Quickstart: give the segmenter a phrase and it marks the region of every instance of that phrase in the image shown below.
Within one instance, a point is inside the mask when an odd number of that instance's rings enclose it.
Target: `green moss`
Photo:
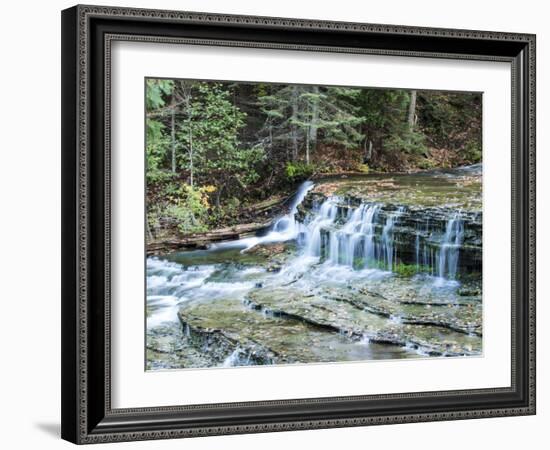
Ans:
[[[389,176],[372,173],[352,176],[345,179],[332,179],[320,180],[316,189],[319,192],[327,192],[331,195],[350,196],[367,202],[380,203],[389,203],[419,207],[448,207],[459,208],[469,211],[476,211],[481,210],[482,197],[481,192],[481,178],[473,176],[461,177],[427,176],[421,173],[413,174],[394,174]]]
[[[398,276],[405,277],[410,277],[418,273],[425,272],[429,272],[430,268],[428,266],[417,264],[409,264],[399,263],[394,266],[394,271]]]

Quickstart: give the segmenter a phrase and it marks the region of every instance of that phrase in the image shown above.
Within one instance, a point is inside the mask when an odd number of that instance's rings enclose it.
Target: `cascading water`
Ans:
[[[393,234],[395,224],[399,216],[404,212],[404,208],[400,206],[396,212],[388,215],[387,219],[382,232],[381,248],[384,259],[384,263],[385,267],[389,270],[393,270],[395,260],[397,255],[395,254],[396,250],[394,247],[394,238]]]
[[[348,217],[341,229],[330,233],[328,255],[328,259],[335,264],[340,264],[352,267],[356,266],[367,267],[375,260],[375,244],[374,239],[376,226],[375,221],[376,215],[380,207],[375,204],[370,205],[363,204],[353,210],[349,210]]]
[[[335,265],[347,266],[355,269],[375,268],[393,271],[398,263],[403,262],[414,265],[417,272],[427,272],[440,278],[455,279],[457,274],[459,259],[459,252],[463,238],[463,221],[458,214],[453,215],[446,223],[445,231],[438,239],[437,226],[427,219],[425,223],[417,225],[412,248],[408,250],[396,245],[396,229],[400,224],[401,217],[408,211],[404,205],[389,211],[384,205],[364,203],[355,208],[345,205],[336,197],[330,197],[315,209],[302,227],[304,256],[316,257]],[[342,214],[341,209],[347,209]]]
[[[438,277],[443,278],[447,278],[453,280],[456,278],[459,256],[460,248],[461,247],[464,233],[464,228],[462,219],[460,217],[460,213],[456,213],[454,217],[448,220],[445,233],[441,241],[438,259]]]
[[[250,365],[250,354],[248,354],[239,347],[238,347],[223,361],[222,367],[226,367],[246,366]]]
[[[213,244],[210,248],[213,250],[218,250],[236,248],[241,248],[242,253],[258,245],[289,241],[297,238],[302,228],[302,224],[295,219],[297,209],[304,199],[307,194],[313,187],[313,183],[309,180],[300,185],[290,205],[288,214],[280,217],[276,220],[265,235],[261,236],[257,236],[226,242],[219,244]]]
[[[375,258],[375,243],[374,238],[376,229],[375,226],[375,222],[376,216],[381,206],[375,204],[367,207],[364,213],[363,220],[359,232],[364,235],[364,248],[363,253],[367,266],[368,267]]]
[[[321,229],[329,226],[335,222],[338,209],[335,203],[331,200],[326,200],[321,206],[318,213],[312,221],[308,225],[306,229],[307,231],[307,244],[305,252],[307,256],[312,256],[316,257],[321,255]]]
[[[344,206],[338,197],[330,197],[323,201],[302,223],[296,217],[299,206],[313,187],[313,183],[307,180],[298,189],[291,203],[288,214],[278,218],[264,236],[256,236],[213,245],[211,249],[216,250],[232,248],[239,248],[244,252],[258,245],[289,241],[300,238],[298,243],[304,256],[325,260],[335,265],[347,266],[355,269],[366,268],[376,268],[392,271],[401,260],[401,256],[395,242],[395,228],[407,208],[401,206],[393,210],[387,210],[384,205],[364,203],[355,208]],[[456,214],[447,221],[445,232],[439,240],[427,246],[425,239],[421,239],[421,230],[417,228],[414,244],[414,256],[410,262],[415,264],[417,270],[427,270],[441,278],[456,279],[460,248],[463,238],[463,220]],[[430,223],[428,218],[423,234],[428,234]],[[347,208],[347,213],[339,214],[342,208]]]
[[[336,223],[338,207],[336,200],[330,198],[324,202],[316,216],[309,223],[305,230],[306,236],[306,256],[323,256],[333,264],[348,266],[354,268],[383,268],[392,270],[396,261],[397,253],[394,243],[394,228],[400,216],[405,211],[403,207],[385,214],[385,222],[381,223],[381,204],[362,204],[354,209],[348,209],[347,218],[343,224]],[[325,249],[322,248],[322,234],[325,234]]]
[[[299,233],[301,224],[297,222],[295,217],[299,206],[303,201],[309,191],[313,188],[314,184],[310,181],[306,181],[300,185],[291,202],[289,213],[276,220],[270,231],[267,235],[268,236],[273,233],[280,233],[286,236],[291,236],[295,237]]]

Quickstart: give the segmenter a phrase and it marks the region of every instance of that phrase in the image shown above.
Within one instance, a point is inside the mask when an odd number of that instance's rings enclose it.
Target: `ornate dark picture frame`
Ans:
[[[321,428],[535,414],[535,35],[522,34],[242,16],[90,6],[76,6],[62,12],[62,437],[75,444]],[[511,387],[501,388],[344,397],[130,409],[111,408],[110,292],[110,44],[117,40],[268,48],[510,62],[512,69],[512,320],[512,360]]]

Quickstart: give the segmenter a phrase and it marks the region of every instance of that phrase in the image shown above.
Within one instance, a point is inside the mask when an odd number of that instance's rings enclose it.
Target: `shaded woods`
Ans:
[[[147,224],[148,242],[196,233],[224,233],[224,227],[241,224],[253,231],[286,205],[285,201],[298,182],[311,177],[333,174],[379,172],[407,172],[475,163],[481,160],[481,94],[360,88],[157,79],[146,79]]]

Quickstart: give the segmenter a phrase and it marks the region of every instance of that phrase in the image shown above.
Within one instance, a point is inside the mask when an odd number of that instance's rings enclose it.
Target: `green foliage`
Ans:
[[[475,163],[474,158],[481,158],[480,151],[482,146],[481,133],[482,98],[480,93],[458,93],[427,91],[421,91],[418,96],[418,114],[419,126],[424,134],[429,138],[430,143],[433,147],[450,149],[462,155],[462,159]]]
[[[393,268],[393,272],[400,277],[411,277],[418,273],[425,273],[430,271],[430,267],[428,266],[417,264],[407,264],[400,262],[395,264]],[[375,260],[369,261],[367,265],[364,260],[361,256],[360,258],[354,258],[353,267],[356,269],[362,269],[366,267],[373,269],[388,270],[385,261],[381,260]]]
[[[160,226],[160,219],[159,221],[160,215],[158,209],[153,206],[152,206],[150,211],[148,212],[147,217],[147,223],[151,230],[152,229],[158,229]]]
[[[222,207],[212,209],[209,214],[209,222],[213,224],[223,223],[227,223],[229,225],[235,225],[234,220],[238,215],[241,206],[241,202],[237,197],[227,198]]]
[[[418,273],[429,272],[430,268],[427,266],[416,264],[411,264],[399,263],[394,266],[394,271],[398,276],[403,277],[411,277]]]
[[[384,141],[383,146],[384,149],[390,152],[403,152],[407,154],[421,154],[426,155],[428,149],[425,144],[425,139],[424,135],[418,132],[408,130],[407,128],[399,132],[395,132]]]
[[[368,138],[373,141],[377,141],[382,136],[387,136],[397,128],[402,128],[404,124],[406,111],[409,101],[409,96],[407,92],[402,90],[368,89],[362,89],[357,97],[358,110],[363,119]]]
[[[165,180],[171,177],[171,173],[163,168],[163,164],[166,158],[170,142],[168,138],[165,134],[165,126],[160,122],[153,119],[147,120],[146,135],[146,165],[147,163],[146,173],[147,181],[153,183]]]
[[[359,126],[363,120],[357,113],[358,109],[353,103],[358,96],[361,90],[356,88],[346,88],[286,85],[282,86],[272,87],[270,94],[260,98],[258,102],[262,112],[266,117],[266,125],[262,131],[269,134],[270,144],[285,147],[288,154],[288,148],[292,148],[292,160],[300,159],[300,154],[306,156],[306,163],[309,157],[314,155],[318,142],[321,138],[324,143],[341,146],[346,149],[358,146],[364,136],[360,132]]]
[[[465,159],[472,163],[477,163],[481,162],[482,158],[482,151],[478,143],[474,141],[470,141],[466,143],[463,154]]]
[[[361,89],[353,88],[332,87],[327,89],[326,96],[327,102],[324,106],[321,129],[323,130],[327,142],[341,146],[347,149],[357,147],[364,138],[359,127],[365,120],[359,113],[359,108],[356,103],[361,93]]]
[[[309,164],[299,161],[293,162],[287,162],[285,171],[287,177],[291,182],[301,181],[306,179],[313,175],[315,167]]]
[[[370,169],[369,165],[367,164],[359,164],[357,167],[357,169],[358,171],[366,174],[369,173]]]
[[[356,170],[365,173],[374,170],[430,169],[444,159],[446,166],[479,162],[482,156],[481,129],[481,94],[418,91],[416,96],[407,90],[273,84],[265,83],[210,82],[183,80],[147,79],[145,96],[146,116],[146,169],[149,231],[155,235],[176,230],[187,233],[236,222],[240,216],[252,221],[248,206],[274,194],[285,194],[290,185],[319,174]]]
[[[195,233],[209,230],[208,229],[209,194],[213,189],[209,186],[198,188],[193,187],[185,183],[179,185],[171,184],[167,194],[167,198],[169,202],[164,212],[166,217],[175,221],[179,231],[183,233]]]
[[[146,175],[148,182],[156,182],[164,180],[170,177],[170,173],[163,168],[170,142],[166,132],[166,127],[162,121],[162,117],[165,112],[161,110],[166,104],[167,98],[173,93],[174,83],[172,80],[157,79],[146,79],[146,88],[145,99],[147,115],[146,128],[146,162],[147,164]]]
[[[424,157],[417,159],[417,164],[416,164],[419,169],[425,170],[429,170],[433,169],[437,167],[437,165],[434,160],[427,158],[422,158]]]
[[[166,97],[170,95],[173,91],[174,85],[174,80],[156,79],[146,79],[146,107],[148,111],[152,111],[160,108],[166,105]]]
[[[218,83],[199,83],[197,87],[197,93],[191,107],[190,117],[180,123],[178,137],[183,146],[189,150],[189,135],[192,134],[193,160],[195,175],[199,181],[208,182],[217,186],[219,194],[224,189],[237,186],[243,188],[257,180],[259,176],[255,166],[264,158],[263,148],[259,146],[243,148],[239,140],[239,131],[244,127],[246,114],[241,111],[232,104],[230,92]],[[190,152],[186,151],[179,154],[180,163],[181,167],[189,167],[190,161]]]
[[[364,118],[363,126],[367,141],[373,148],[373,153],[369,158],[368,162],[379,170],[385,168],[385,164],[393,161],[393,167],[402,165],[405,160],[410,159],[412,155],[424,154],[428,151],[424,133],[413,123],[409,125],[407,116],[412,99],[411,95],[408,91],[402,90],[365,89],[361,91],[358,97],[359,112]]]

